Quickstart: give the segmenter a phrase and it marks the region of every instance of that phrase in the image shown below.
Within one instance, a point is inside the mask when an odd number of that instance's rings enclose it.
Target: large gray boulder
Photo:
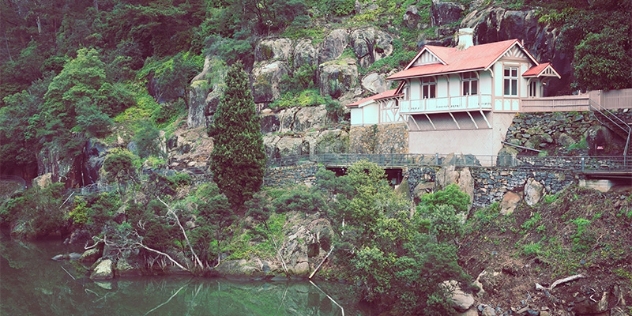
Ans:
[[[277,60],[288,61],[292,55],[293,48],[293,44],[291,40],[286,38],[279,38],[277,39],[263,39],[256,45],[255,50],[255,62]]]
[[[419,13],[418,8],[414,5],[410,5],[407,9],[403,17],[404,25],[405,25],[409,28],[414,29],[420,28],[419,22],[421,21],[421,16]]]
[[[318,59],[318,53],[316,49],[312,43],[310,39],[300,39],[296,44],[294,49],[293,60],[293,69],[297,69],[304,65],[316,66]]]
[[[254,79],[253,88],[253,97],[255,103],[268,103],[280,97],[281,92],[279,86],[282,78],[290,73],[286,62],[278,60],[270,63],[257,63],[251,72]]]
[[[111,259],[102,259],[96,263],[94,268],[90,275],[90,279],[95,280],[108,280],[113,279],[114,275],[112,267],[113,263]]]
[[[364,28],[353,31],[349,36],[350,44],[362,67],[368,67],[376,61],[388,56],[392,54],[393,50],[393,44],[392,46],[393,37],[387,33],[372,27]]]
[[[372,93],[373,94],[377,94],[386,91],[388,88],[388,84],[386,80],[386,76],[382,74],[374,73],[370,73],[362,78],[361,82],[362,88]]]
[[[440,0],[433,0],[431,8],[432,14],[432,26],[440,26],[456,22],[460,20],[465,8],[462,4],[456,2],[452,2]]]
[[[330,32],[324,39],[320,46],[318,58],[318,63],[320,64],[337,59],[341,56],[344,50],[348,44],[348,31],[345,29],[337,29]]]
[[[224,79],[226,75],[227,69],[226,65],[216,58],[206,57],[203,71],[191,80],[189,96],[189,105],[187,119],[187,127],[192,128],[207,126],[212,120],[212,116],[216,110],[225,87],[224,83]]]
[[[358,84],[358,70],[355,59],[347,58],[342,60],[337,60],[324,63],[319,66],[319,77],[320,93],[323,95],[328,95],[335,98],[352,91]]]

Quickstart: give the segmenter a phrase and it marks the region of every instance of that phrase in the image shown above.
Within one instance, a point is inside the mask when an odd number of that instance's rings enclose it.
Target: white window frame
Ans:
[[[518,74],[519,66],[505,66],[503,70],[503,95],[510,97],[517,97],[519,94],[518,89],[519,91],[518,80]]]
[[[431,99],[436,98],[436,87],[437,83],[435,77],[424,77],[420,79],[421,83],[421,98],[424,99]]]
[[[465,96],[470,95],[477,95],[478,93],[479,80],[478,73],[476,72],[466,72],[461,74],[461,79],[462,83],[461,86],[462,92],[461,90],[461,95]]]
[[[538,97],[538,88],[537,81],[535,80],[530,80],[529,84],[528,85],[529,97],[536,98],[534,97]]]

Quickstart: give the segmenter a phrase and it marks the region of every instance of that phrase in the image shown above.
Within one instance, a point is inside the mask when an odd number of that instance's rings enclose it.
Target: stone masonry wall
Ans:
[[[349,149],[349,153],[368,154],[403,154],[408,153],[408,129],[406,124],[402,123],[400,124],[383,124],[367,126],[352,126],[349,135],[350,140]]]
[[[310,186],[314,183],[316,172],[322,167],[317,164],[307,164],[303,165],[271,168],[267,168],[264,178],[264,186],[281,187],[290,186],[298,184],[305,184]]]

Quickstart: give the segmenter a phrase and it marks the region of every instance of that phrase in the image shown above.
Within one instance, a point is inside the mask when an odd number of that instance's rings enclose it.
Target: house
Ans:
[[[424,46],[411,62],[401,71],[391,75],[386,79],[399,82],[398,88],[349,104],[352,128],[375,124],[406,124],[408,135],[408,153],[428,154],[437,153],[461,153],[482,156],[494,156],[502,147],[502,142],[515,114],[521,111],[521,100],[544,97],[548,80],[560,77],[550,63],[539,63],[525,48],[520,41],[515,39],[473,46],[473,28],[459,30],[458,46],[452,47]]]

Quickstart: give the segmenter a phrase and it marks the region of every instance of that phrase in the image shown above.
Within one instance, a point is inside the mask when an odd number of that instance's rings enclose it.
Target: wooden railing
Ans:
[[[522,99],[520,112],[526,113],[541,112],[555,112],[578,111],[590,111],[590,99],[589,95],[569,95],[567,96],[546,97],[540,98],[530,98]]]

